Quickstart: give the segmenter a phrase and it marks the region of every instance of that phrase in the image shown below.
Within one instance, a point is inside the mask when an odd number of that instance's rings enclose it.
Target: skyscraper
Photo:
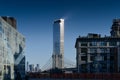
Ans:
[[[16,20],[12,17],[0,17],[0,80],[15,80],[15,78],[19,77],[17,76],[22,77],[19,79],[24,80],[25,76],[25,56],[24,52],[25,44],[25,38],[22,34],[17,31],[16,26]]]
[[[60,19],[55,21],[54,20],[53,29],[53,51],[52,60],[53,58],[52,68],[59,68],[60,69],[64,67],[64,19]]]

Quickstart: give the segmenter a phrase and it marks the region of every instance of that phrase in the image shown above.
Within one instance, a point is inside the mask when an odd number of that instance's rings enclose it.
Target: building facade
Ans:
[[[15,80],[17,78],[21,78],[19,79],[24,80],[25,76],[25,57],[24,53],[25,43],[25,37],[16,30],[16,20],[12,17],[0,17],[0,80]]]
[[[53,53],[52,57],[53,61],[52,60],[53,64],[52,62],[52,68],[60,68],[60,69],[64,67],[64,19],[61,19],[54,21],[53,28]]]
[[[30,64],[29,67],[29,72],[35,72],[34,64]]]
[[[96,34],[90,33],[86,36],[82,37],[79,36],[76,40],[75,49],[76,47],[76,55],[77,53],[76,57],[77,67],[79,73],[104,73],[102,72],[106,73],[115,72],[120,72],[120,19],[115,19],[114,18],[113,23],[111,30],[111,36],[107,36],[101,37],[101,35],[100,34]]]

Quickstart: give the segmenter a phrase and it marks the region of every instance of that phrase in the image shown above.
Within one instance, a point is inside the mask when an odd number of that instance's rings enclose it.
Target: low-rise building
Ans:
[[[111,36],[107,36],[101,37],[101,35],[100,34],[96,34],[90,33],[86,36],[82,37],[79,36],[76,40],[75,49],[76,47],[76,59],[78,72],[83,73],[100,73],[104,72],[105,73],[116,72],[120,72],[120,19],[115,19],[114,18],[113,23],[111,30]]]

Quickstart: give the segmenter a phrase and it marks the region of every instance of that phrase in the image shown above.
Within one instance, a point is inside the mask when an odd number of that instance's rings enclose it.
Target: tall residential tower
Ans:
[[[64,19],[60,19],[55,21],[54,20],[53,29],[53,51],[52,60],[53,58],[52,68],[59,68],[60,69],[64,67]]]

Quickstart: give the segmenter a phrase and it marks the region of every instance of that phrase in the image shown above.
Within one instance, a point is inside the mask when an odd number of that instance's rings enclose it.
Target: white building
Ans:
[[[0,17],[0,80],[12,80],[16,78],[17,78],[17,77],[19,73],[22,80],[25,76],[25,57],[24,53],[25,43],[25,39],[23,35],[19,33],[16,29],[16,20],[12,17]]]

